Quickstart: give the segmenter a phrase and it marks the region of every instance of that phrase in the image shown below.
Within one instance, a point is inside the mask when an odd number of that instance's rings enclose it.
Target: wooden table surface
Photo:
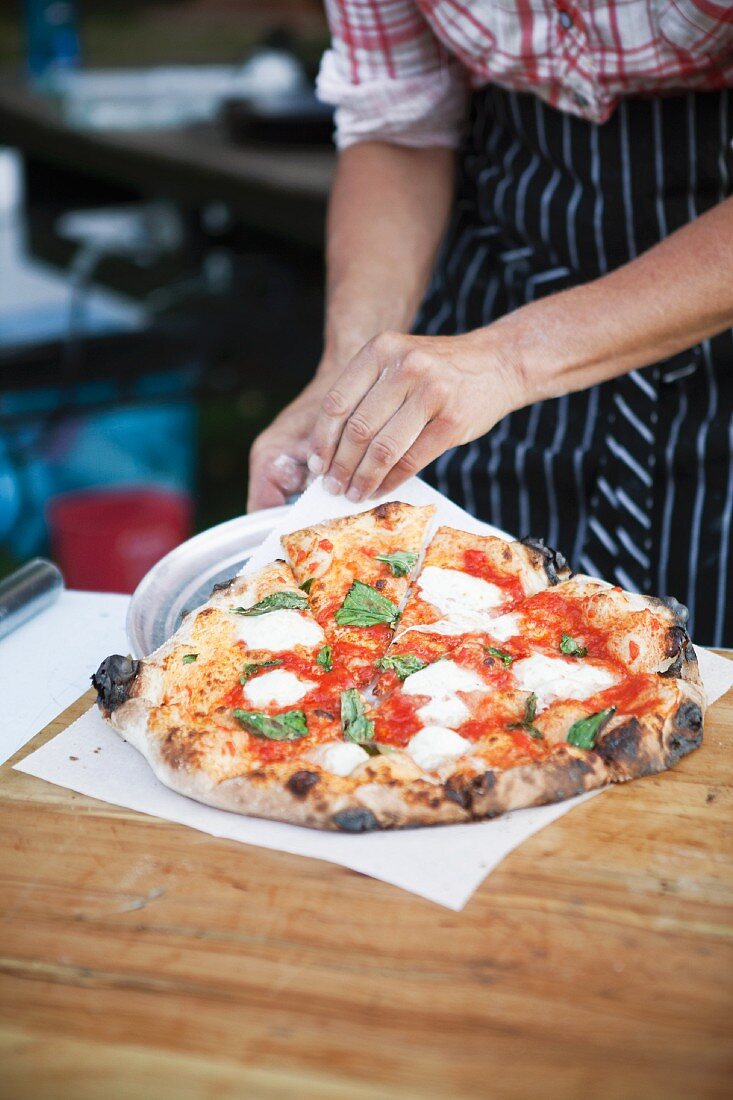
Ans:
[[[0,772],[2,938],[0,970],[0,1095],[4,1098],[195,1098],[540,1097],[729,1097],[733,1008],[731,821],[733,762],[733,692],[709,711],[704,746],[669,773],[634,782],[582,805],[526,842],[493,872],[459,914],[338,866],[225,841],[72,793],[12,770],[9,763]],[[16,760],[61,730],[90,704],[87,696],[49,726]]]

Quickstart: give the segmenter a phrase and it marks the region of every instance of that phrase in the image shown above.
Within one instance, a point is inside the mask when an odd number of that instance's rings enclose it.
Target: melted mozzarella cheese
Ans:
[[[502,642],[521,633],[522,616],[516,613],[512,614],[511,613],[496,617],[487,624],[486,630],[494,639]]]
[[[428,703],[419,708],[416,713],[421,722],[427,725],[436,725],[454,728],[461,726],[470,716],[470,711],[464,702],[456,694],[443,698],[434,698]]]
[[[244,688],[244,695],[252,705],[259,708],[274,704],[280,706],[291,705],[299,701],[315,686],[315,681],[301,680],[293,673],[287,670],[279,669],[274,669],[258,676],[248,682]]]
[[[446,636],[453,636],[470,633],[479,633],[490,632],[493,621],[489,615],[454,614],[449,618],[441,619],[434,623],[418,625],[407,627],[397,633],[394,641],[411,632],[425,633]]]
[[[459,726],[469,717],[470,711],[457,692],[486,691],[488,686],[477,674],[458,665],[453,660],[440,660],[408,676],[403,683],[403,692],[407,694],[428,696],[429,702],[421,707],[417,712],[419,719],[429,725],[450,726]]]
[[[306,754],[307,758],[324,769],[336,775],[344,777],[348,775],[358,766],[370,757],[368,753],[357,744],[350,742],[332,742],[319,745]]]
[[[580,661],[570,661],[534,653],[531,657],[513,663],[512,670],[521,689],[535,694],[537,699],[537,710],[540,711],[556,700],[561,699],[583,700],[616,684],[618,679],[610,670]]]
[[[313,648],[321,643],[324,637],[324,633],[319,625],[296,610],[288,609],[281,609],[254,616],[232,615],[238,640],[244,642],[249,649],[279,652],[292,649],[297,645]]]
[[[418,580],[421,598],[430,603],[446,616],[488,611],[507,601],[507,596],[499,587],[487,581],[458,570],[427,566],[423,570]]]
[[[409,694],[427,695],[432,698],[449,696],[457,691],[487,690],[487,684],[472,670],[463,668],[450,659],[443,659],[435,662],[406,677],[403,684],[403,691]]]
[[[448,728],[436,725],[425,727],[412,737],[407,746],[407,752],[418,765],[425,771],[436,771],[446,761],[464,755],[471,747],[471,742]]]

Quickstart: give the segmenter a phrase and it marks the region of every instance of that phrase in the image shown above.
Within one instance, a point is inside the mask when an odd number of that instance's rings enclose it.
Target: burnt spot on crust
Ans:
[[[664,655],[675,658],[671,665],[659,675],[671,678],[677,678],[681,676],[685,664],[694,664],[696,660],[695,652],[689,636],[684,628],[680,626],[676,626],[670,629]]]
[[[225,581],[216,583],[212,588],[210,595],[210,598],[219,592],[223,592],[232,587],[237,577],[233,577]]]
[[[603,773],[598,760],[589,754],[588,758],[577,756],[572,750],[559,747],[552,759],[520,765],[498,774],[491,772],[477,778],[472,785],[472,800],[470,809],[475,819],[487,819],[521,806],[535,806],[565,800],[599,785]]]
[[[585,778],[593,772],[593,767],[583,759],[575,758],[569,758],[553,768],[553,778],[556,782],[551,792],[556,802],[569,798],[585,789]]]
[[[459,776],[450,777],[445,783],[444,788],[445,797],[467,810],[471,811],[474,798],[487,794],[495,788],[497,781],[496,773],[492,771],[487,771],[479,776],[466,779]]]
[[[436,788],[433,784],[419,783],[406,792],[405,796],[412,806],[421,805],[436,809],[441,805],[442,799],[440,794],[436,793]]]
[[[638,764],[642,752],[643,740],[643,727],[637,718],[632,717],[609,731],[595,746],[595,751],[605,763],[631,768]]]
[[[389,501],[375,507],[370,513],[378,520],[384,523],[387,528],[391,529],[395,522],[399,521],[404,505],[398,501]]]
[[[703,725],[703,715],[702,710],[698,703],[688,700],[681,704],[675,717],[675,727],[687,730],[697,733],[701,733]]]
[[[702,740],[703,714],[701,707],[695,702],[688,700],[681,704],[675,716],[673,731],[669,740],[667,756],[665,762],[667,767],[673,766],[679,759],[699,746]]]
[[[665,655],[669,657],[676,656],[690,642],[686,631],[682,626],[675,626],[668,629],[665,650]]]
[[[318,773],[307,770],[301,770],[294,773],[288,780],[286,785],[293,795],[300,799],[304,799],[312,788],[319,782],[320,777]]]
[[[333,823],[338,829],[351,833],[359,833],[373,831],[379,828],[379,823],[375,815],[369,810],[365,808],[355,808],[338,812],[332,816]]]
[[[181,736],[181,731],[179,727],[172,727],[166,735],[161,747],[161,755],[171,769],[185,769],[197,759],[197,754],[192,749],[191,740]]]
[[[459,782],[454,778],[449,778],[444,785],[444,792],[447,799],[454,802],[464,809],[470,809],[471,801],[471,792],[464,784]]]
[[[489,792],[496,786],[497,779],[495,771],[488,771],[473,780],[472,787],[475,792],[483,794]]]
[[[672,664],[666,669],[658,673],[660,676],[672,679],[673,678],[678,678],[682,670],[684,657],[684,656],[681,650]]]
[[[571,574],[569,564],[563,555],[558,551],[545,545],[544,540],[540,538],[525,537],[520,540],[521,544],[533,551],[538,555],[549,582],[552,587]]]
[[[99,708],[111,713],[127,701],[129,697],[136,677],[140,668],[141,662],[130,657],[118,654],[114,654],[105,659],[91,678],[92,684],[97,691]]]
[[[673,615],[677,623],[681,626],[685,625],[689,619],[689,612],[688,608],[674,597],[669,596],[663,597],[647,597],[652,604],[658,604],[663,606],[669,610]]]

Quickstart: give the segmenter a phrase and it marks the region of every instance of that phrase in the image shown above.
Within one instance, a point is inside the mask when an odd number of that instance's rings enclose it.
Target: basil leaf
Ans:
[[[287,591],[280,591],[267,596],[251,607],[247,608],[239,607],[231,608],[231,612],[247,616],[255,616],[268,613],[275,610],[286,609],[306,610],[308,606],[307,597],[299,592]]]
[[[364,700],[356,689],[349,689],[341,692],[341,725],[346,739],[358,744],[362,744],[372,741],[374,736],[374,722],[366,717],[365,712]]]
[[[580,658],[587,656],[588,651],[587,647],[582,646],[570,635],[563,633],[560,644],[560,650],[563,654]]]
[[[496,659],[502,662],[503,665],[507,667],[513,663],[514,659],[512,655],[493,646],[484,645],[483,649]]]
[[[182,661],[183,664],[187,664],[192,663],[196,661],[198,657],[198,653],[191,653],[183,656]]]
[[[413,654],[401,654],[403,655],[387,656],[379,659],[376,663],[376,667],[381,671],[393,670],[401,681],[405,680],[408,676],[428,666],[427,663]]]
[[[332,649],[330,645],[324,645],[319,651],[316,660],[318,665],[328,672],[332,671],[333,666],[332,659]]]
[[[387,555],[377,555],[376,560],[384,563],[389,566],[393,576],[398,577],[403,577],[408,575],[417,561],[418,555],[415,553],[404,551],[396,551],[395,553]]]
[[[544,739],[541,731],[533,724],[536,716],[537,698],[535,693],[530,693],[525,703],[525,712],[522,721],[518,722],[510,723],[507,728],[512,729],[522,729],[535,739]]]
[[[615,712],[616,708],[612,706],[575,722],[569,729],[566,739],[570,744],[583,749],[590,749],[594,747],[596,737],[600,730]]]
[[[270,715],[260,712],[235,709],[233,713],[235,718],[251,733],[257,736],[277,741],[293,741],[307,736],[308,732],[306,717],[303,710],[294,710],[278,715]]]
[[[263,669],[275,667],[282,664],[282,659],[275,659],[257,663],[248,663],[243,666],[243,671],[240,677],[240,683],[245,684],[257,672]]]
[[[395,604],[371,586],[355,579],[342,605],[335,615],[335,620],[339,625],[372,626],[381,623],[395,624],[398,617],[398,609]]]
[[[311,588],[314,582],[315,578],[311,577],[306,579],[303,583],[299,585],[300,590],[301,590],[307,594],[309,594]]]

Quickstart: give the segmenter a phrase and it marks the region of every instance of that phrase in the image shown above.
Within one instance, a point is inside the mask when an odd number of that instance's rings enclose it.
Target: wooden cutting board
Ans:
[[[341,867],[219,840],[186,828],[95,801],[4,767],[0,771],[0,886],[2,929],[0,975],[0,1097],[80,1100],[222,1098],[525,1097],[728,1097],[733,1064],[733,883],[731,829],[733,798],[733,691],[709,711],[704,746],[669,773],[628,784],[581,805],[522,845],[487,879],[462,913],[455,913]],[[91,703],[86,695],[44,730],[17,760],[66,727]]]

